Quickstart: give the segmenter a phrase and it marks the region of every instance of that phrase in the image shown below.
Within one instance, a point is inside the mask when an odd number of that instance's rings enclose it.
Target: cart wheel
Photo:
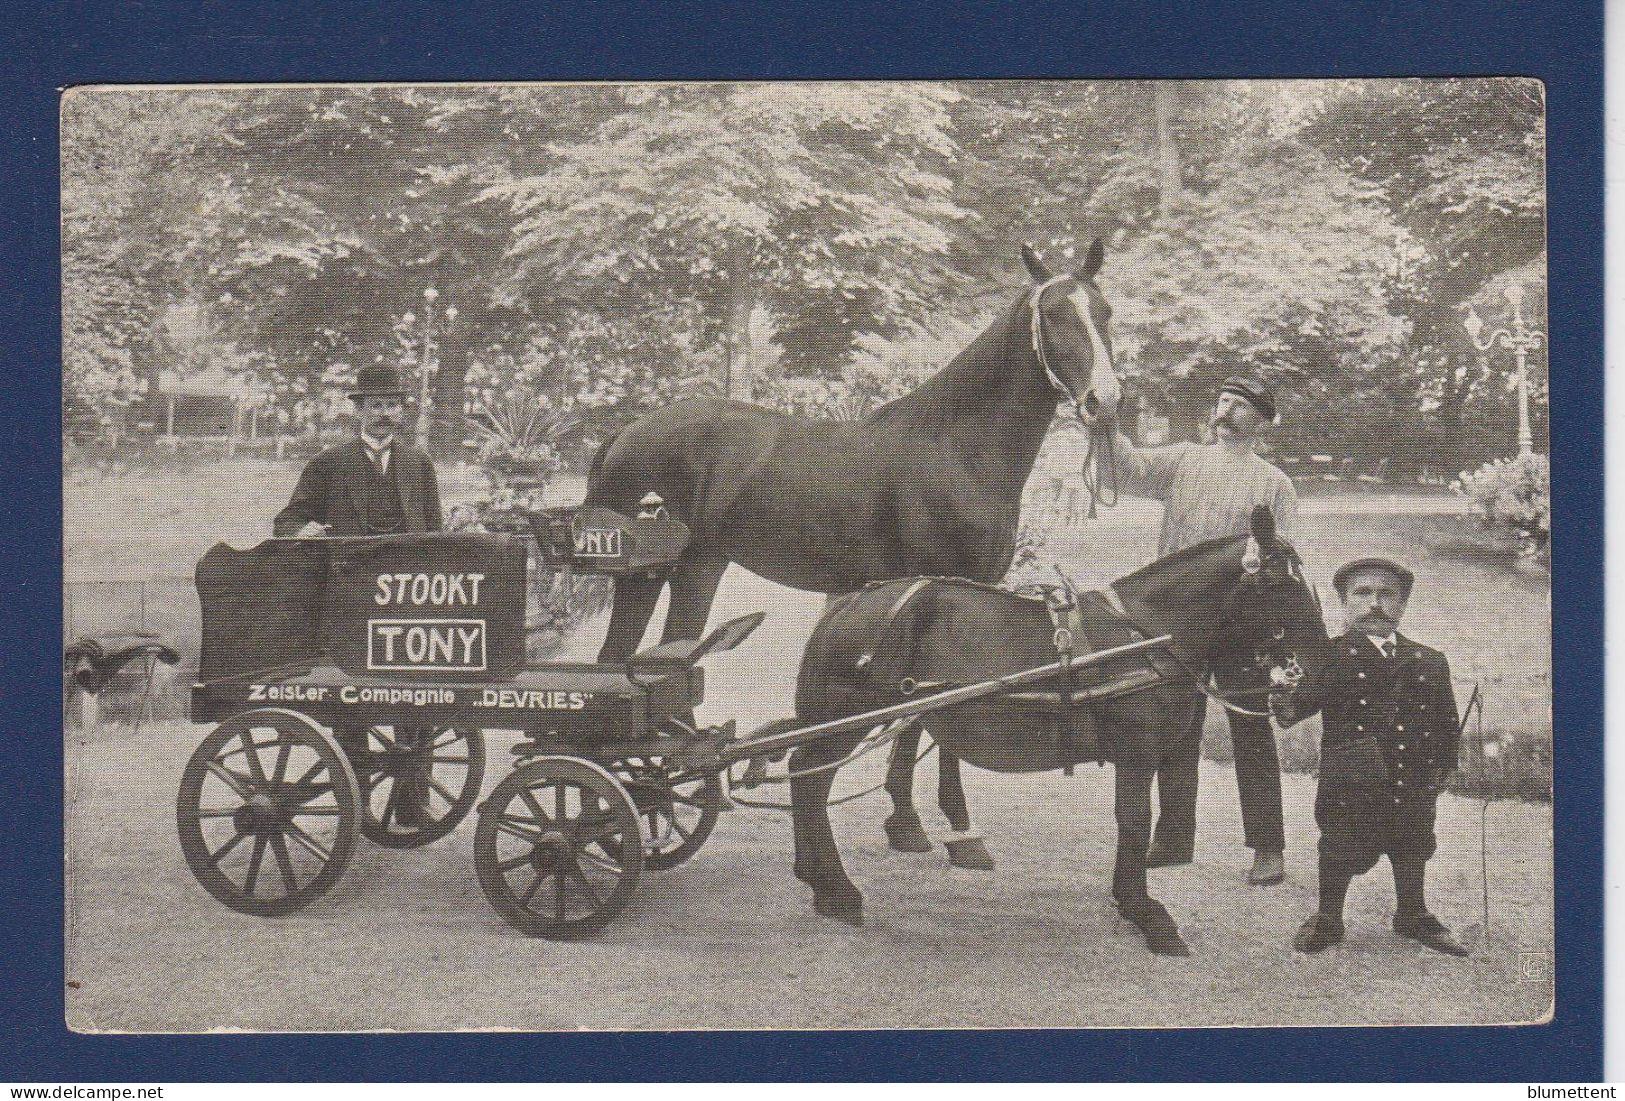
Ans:
[[[403,849],[425,845],[448,835],[468,814],[479,797],[487,759],[481,730],[425,726],[378,725],[367,728],[347,728],[336,733],[356,773],[362,798],[361,833],[371,840],[386,847]]]
[[[602,928],[626,906],[645,860],[637,809],[618,780],[600,766],[576,757],[548,756],[530,760],[505,778],[481,806],[474,841],[476,872],[483,892],[505,920],[529,935],[560,938],[579,937]]]
[[[292,913],[326,892],[341,875],[356,845],[360,799],[355,775],[335,741],[307,717],[287,709],[267,708],[230,717],[205,738],[186,764],[177,799],[177,823],[182,850],[193,874],[212,896],[235,910],[265,917]]]
[[[656,871],[673,868],[692,857],[704,844],[717,822],[722,806],[723,789],[718,774],[684,770],[660,758],[633,757],[615,761],[612,770],[631,796],[642,818],[646,837],[644,867]]]

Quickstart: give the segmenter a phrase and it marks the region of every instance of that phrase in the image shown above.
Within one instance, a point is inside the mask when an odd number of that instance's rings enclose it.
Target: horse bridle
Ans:
[[[1089,444],[1083,463],[1083,480],[1089,495],[1089,518],[1095,518],[1099,504],[1111,507],[1117,503],[1117,472],[1115,439],[1111,431],[1100,429],[1098,425],[1089,433]],[[1044,371],[1053,390],[1077,410],[1081,403],[1051,366],[1045,350],[1041,308],[1043,295],[1051,288],[1074,277],[1068,273],[1052,278],[1033,289],[1029,304],[1031,343],[1036,360]],[[1106,465],[1106,473],[1103,479],[1100,467],[1101,462]]]
[[[1198,691],[1230,713],[1255,718],[1271,718],[1269,710],[1253,710],[1235,703],[1233,697],[1257,695],[1270,689],[1242,689],[1226,693],[1208,685],[1212,677],[1211,669],[1205,674],[1199,671],[1179,653],[1177,642],[1171,641],[1163,647]],[[1156,637],[1136,620],[1128,610],[1113,585],[1109,584],[1099,591],[1109,612],[1142,638]],[[1288,668],[1302,672],[1295,655],[1289,653],[1286,659]],[[1284,638],[1285,627],[1277,627],[1273,632],[1274,640],[1279,641]],[[1146,653],[1145,659],[1154,671],[1160,673],[1150,655]],[[1076,592],[1068,578],[1065,583],[1069,592]],[[1292,573],[1302,579],[1294,566]],[[1255,665],[1261,664],[1255,652]],[[1318,594],[1314,595],[1319,608]]]
[[[1053,369],[1046,354],[1043,335],[1041,307],[1043,295],[1051,288],[1073,278],[1069,273],[1052,278],[1036,287],[1032,293],[1029,306],[1032,349],[1037,360],[1044,371],[1053,389],[1075,407],[1079,400]]]

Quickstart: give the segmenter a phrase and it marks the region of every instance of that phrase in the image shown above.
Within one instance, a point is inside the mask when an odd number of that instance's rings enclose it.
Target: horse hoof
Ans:
[[[914,853],[922,853],[931,852],[933,847],[931,842],[918,819],[899,819],[894,816],[885,819],[884,826],[890,847],[896,851]]]
[[[1148,931],[1145,935],[1148,947],[1154,954],[1178,957],[1186,957],[1192,955],[1189,947],[1182,939],[1177,932],[1161,932],[1154,934]]]
[[[966,839],[952,840],[945,842],[951,865],[958,867],[977,870],[991,871],[996,866],[982,839],[976,838]]]
[[[854,891],[851,895],[822,892],[815,892],[814,898],[815,910],[820,915],[836,919],[856,927],[863,927],[862,896]]]

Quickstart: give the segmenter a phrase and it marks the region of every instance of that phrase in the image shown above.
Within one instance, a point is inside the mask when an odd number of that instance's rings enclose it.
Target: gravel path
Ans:
[[[967,770],[968,796],[1000,864],[993,874],[950,869],[943,854],[892,854],[882,840],[883,796],[857,801],[833,812],[848,869],[867,897],[868,925],[859,931],[814,916],[807,890],[790,876],[789,821],[771,810],[728,813],[701,854],[678,870],[646,874],[630,909],[596,939],[576,944],[527,940],[502,923],[477,891],[471,859],[472,822],[425,849],[393,853],[362,843],[346,876],[329,896],[283,920],[241,916],[218,905],[190,878],[175,837],[173,800],[184,761],[206,728],[167,722],[130,737],[123,729],[69,735],[68,1024],[85,1031],[930,1027],[1512,1023],[1544,1019],[1553,999],[1545,965],[1552,946],[1550,806],[1507,802],[1488,806],[1492,936],[1482,941],[1478,848],[1480,804],[1447,797],[1440,804],[1441,851],[1429,869],[1432,908],[1476,950],[1465,962],[1432,954],[1386,929],[1393,894],[1384,866],[1354,887],[1347,944],[1311,959],[1290,950],[1290,935],[1313,905],[1312,781],[1284,776],[1289,841],[1286,885],[1247,888],[1233,778],[1227,767],[1205,762],[1197,863],[1152,873],[1152,887],[1180,923],[1195,955],[1181,961],[1153,957],[1108,902],[1113,843],[1109,769],[1082,768],[1075,775],[1002,776]],[[717,612],[766,608],[769,622],[744,648],[711,662],[705,720],[738,719],[744,728],[786,713],[795,662],[820,602],[733,571]],[[843,774],[836,794],[875,782],[881,762],[871,759]],[[506,772],[508,737],[493,740],[488,787]],[[934,796],[930,767],[921,770],[921,808]],[[573,649],[590,653],[598,641],[587,631]]]

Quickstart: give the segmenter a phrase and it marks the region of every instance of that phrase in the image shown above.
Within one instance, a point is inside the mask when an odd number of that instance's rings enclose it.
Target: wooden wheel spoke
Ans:
[[[332,859],[332,853],[319,842],[312,837],[296,824],[290,823],[287,830],[287,836],[315,857],[325,864]]]
[[[448,805],[455,805],[457,801],[457,797],[431,775],[425,778],[430,788],[440,795]]]
[[[326,760],[320,758],[309,767],[298,779],[288,786],[294,789],[298,789],[308,785],[320,773],[328,767]]]
[[[580,865],[579,861],[572,860],[570,870],[595,910],[602,906],[603,901],[587,877]]]
[[[271,835],[271,847],[281,874],[282,880],[287,894],[295,894],[298,887],[285,837],[281,834]]]
[[[565,913],[567,892],[566,887],[566,876],[562,868],[554,872],[555,884],[555,919],[561,922],[565,919]]]
[[[538,822],[550,824],[554,823],[554,818],[545,811],[531,789],[527,787],[521,787],[519,793],[522,799],[533,813]]]
[[[540,841],[541,831],[529,832],[509,818],[505,817],[498,820],[496,824],[496,830],[529,844],[534,845]]]
[[[561,783],[555,786],[555,821],[560,822],[567,820],[567,806],[565,785]]]
[[[254,795],[256,790],[251,779],[231,770],[217,760],[210,760],[206,766],[209,772],[217,777],[231,788],[235,794],[246,801]]]
[[[621,835],[624,831],[622,825],[613,819],[609,819],[588,824],[584,823],[579,827],[576,835],[578,845],[582,847],[595,842],[601,843],[612,837]]]
[[[530,885],[518,900],[519,906],[528,909],[531,902],[535,897],[548,875],[538,872]]]
[[[369,737],[375,737],[384,747],[385,751],[395,747],[400,743],[393,735],[393,731],[387,735],[381,726],[372,726],[369,731]],[[369,742],[369,751],[371,751]]]
[[[533,855],[529,852],[525,852],[505,860],[498,862],[496,866],[499,873],[505,874],[531,861]]]
[[[451,729],[443,732],[432,739],[429,749],[433,751],[448,747],[459,741],[466,740],[463,733],[455,729]]]
[[[385,804],[379,816],[380,823],[387,827],[398,818],[401,786],[398,781],[391,783],[389,793],[386,797]]]
[[[601,870],[619,877],[624,874],[625,868],[616,860],[609,857],[599,857],[585,848],[580,848],[577,852],[577,860],[583,860]]]
[[[257,835],[255,840],[245,878],[244,887],[244,893],[251,897],[255,894],[256,881],[266,848],[266,839],[264,835]]]
[[[216,866],[248,836],[248,832],[239,830],[219,849],[210,855],[209,860]]]
[[[291,786],[283,790],[290,798],[284,800],[284,804],[302,808],[316,799],[328,794],[334,794],[335,790],[331,784],[308,784]],[[314,813],[302,810],[297,813]]]
[[[334,817],[343,816],[343,808],[336,806],[311,807],[307,805],[302,805],[290,812],[293,817],[313,816]]]
[[[287,768],[290,759],[293,746],[292,741],[281,741],[278,746],[277,756],[274,763],[271,775],[272,781],[279,784],[285,781]]]
[[[234,815],[241,811],[243,804],[230,808],[224,807],[199,808],[193,812],[193,817],[199,819],[226,817]]]
[[[242,731],[240,739],[244,747],[244,756],[247,763],[250,775],[257,785],[264,786],[267,779],[258,751],[259,746],[254,737],[253,730],[249,728]]]

